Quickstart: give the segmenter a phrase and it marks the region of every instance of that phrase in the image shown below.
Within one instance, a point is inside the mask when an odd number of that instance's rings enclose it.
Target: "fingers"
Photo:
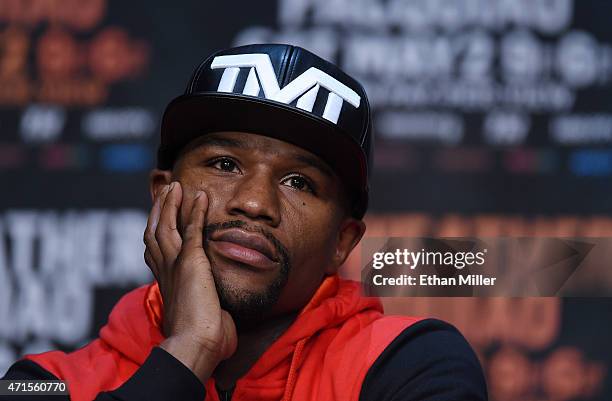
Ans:
[[[166,264],[173,264],[181,248],[182,240],[177,225],[177,218],[182,200],[182,188],[179,182],[176,181],[171,183],[164,203],[160,213],[159,222],[156,229],[155,236],[156,239]]]
[[[165,186],[156,196],[150,213],[147,222],[147,226],[145,230],[143,239],[146,246],[145,257],[145,261],[152,270],[154,275],[158,278],[158,271],[157,271],[163,262],[163,257],[155,236],[155,234],[159,221],[161,210],[169,187]]]
[[[208,198],[206,193],[200,190],[195,197],[188,223],[185,228],[184,239],[184,247],[188,249],[201,248],[203,247],[203,231],[205,224],[205,219],[208,207]]]
[[[159,282],[159,274],[158,270],[157,265],[151,253],[151,249],[147,246],[144,253],[144,259],[147,265],[153,273],[155,280]]]
[[[210,262],[203,247],[203,232],[206,222],[206,217],[209,201],[206,193],[202,191],[198,191],[194,199],[188,222],[184,230],[183,237],[183,244],[179,258],[184,272],[190,272],[188,276],[193,277],[197,277],[197,282],[199,287],[205,290],[205,294],[200,300],[200,304],[204,306],[208,305],[219,308],[219,302],[218,295],[215,289],[215,283],[211,268]]]

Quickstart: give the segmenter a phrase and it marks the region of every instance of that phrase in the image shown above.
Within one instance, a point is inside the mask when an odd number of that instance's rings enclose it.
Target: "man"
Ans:
[[[220,51],[203,62],[194,73],[185,94],[172,101],[164,114],[157,168],[149,176],[153,204],[145,233],[145,259],[157,280],[127,294],[116,305],[98,339],[73,353],[51,352],[26,356],[11,367],[4,379],[62,379],[68,382],[71,400],[306,400],[486,400],[486,389],[479,362],[463,337],[451,325],[435,320],[383,315],[379,299],[361,297],[359,284],[338,278],[337,271],[366,230],[362,218],[367,208],[371,120],[366,94],[357,82],[331,64],[302,48],[285,45],[253,45]]]

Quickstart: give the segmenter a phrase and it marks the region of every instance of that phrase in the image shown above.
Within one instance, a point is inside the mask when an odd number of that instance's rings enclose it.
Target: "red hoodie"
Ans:
[[[421,319],[398,316],[384,316],[381,302],[376,298],[361,297],[359,283],[341,279],[335,274],[325,279],[311,300],[302,310],[294,322],[264,353],[245,375],[236,382],[232,400],[264,401],[283,400],[358,400],[363,381],[368,370],[386,347],[406,328]],[[99,392],[115,390],[130,378],[143,363],[153,348],[165,340],[160,330],[162,320],[163,304],[157,283],[152,283],[138,288],[125,295],[113,309],[105,326],[101,329],[99,338],[71,353],[53,351],[25,356],[59,378],[67,381],[72,401],[92,401]],[[208,400],[219,400],[212,377],[205,385]]]

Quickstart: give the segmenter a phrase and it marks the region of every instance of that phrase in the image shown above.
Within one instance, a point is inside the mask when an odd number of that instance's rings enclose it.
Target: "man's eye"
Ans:
[[[299,176],[292,176],[287,178],[283,182],[283,184],[289,186],[298,190],[314,193],[313,187],[306,178]]]
[[[230,172],[239,172],[239,170],[237,164],[232,160],[228,158],[221,158],[223,159],[218,159],[212,162],[211,165],[212,166],[223,171]]]

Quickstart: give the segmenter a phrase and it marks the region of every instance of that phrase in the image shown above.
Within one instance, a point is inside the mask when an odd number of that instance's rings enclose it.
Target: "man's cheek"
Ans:
[[[293,253],[292,264],[303,271],[306,275],[311,274],[315,271],[321,269],[326,262],[328,256],[326,251],[328,247],[325,243],[320,243],[312,238],[308,240],[302,241],[299,245],[299,249]]]

